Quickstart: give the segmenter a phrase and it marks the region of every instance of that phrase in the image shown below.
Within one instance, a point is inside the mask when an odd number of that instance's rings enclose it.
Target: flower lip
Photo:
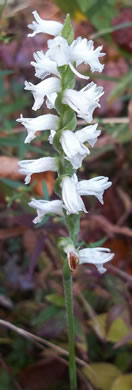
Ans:
[[[53,74],[60,78],[60,73],[58,72],[56,63],[46,56],[46,54],[44,54],[42,50],[41,51],[37,51],[37,52],[33,54],[35,61],[31,61],[31,65],[35,67],[35,76],[41,79],[43,79],[51,74]]]
[[[55,214],[54,213],[60,216],[63,216],[63,202],[60,200],[53,200],[49,201],[45,200],[37,200],[33,198],[32,199],[29,203],[28,203],[30,207],[31,207],[37,210],[37,216],[33,221],[35,224],[41,222],[44,216],[51,213],[51,214]]]
[[[22,174],[26,175],[25,181],[25,185],[26,184],[30,183],[32,173],[38,173],[48,171],[57,171],[57,166],[56,159],[53,157],[44,157],[34,160],[23,160],[18,163],[20,167],[19,172]]]
[[[33,37],[37,34],[40,33],[44,33],[55,36],[60,35],[63,28],[63,24],[59,23],[61,22],[45,20],[41,18],[36,10],[32,12],[32,13],[34,17],[35,21],[32,22],[32,24],[29,24],[28,27],[33,30],[33,32],[28,34],[28,37]]]
[[[33,95],[35,101],[33,107],[31,108],[35,111],[39,109],[42,105],[44,101],[44,97],[47,96],[49,96],[56,92],[59,92],[61,89],[61,80],[56,77],[51,77],[47,79],[46,79],[35,85],[30,82],[25,81],[25,87],[24,89],[31,91]]]
[[[28,134],[24,142],[26,143],[30,143],[36,137],[35,133],[38,131],[49,130],[54,131],[54,129],[56,130],[59,124],[59,118],[57,115],[49,114],[39,116],[35,118],[24,118],[22,114],[21,113],[20,118],[19,118],[15,121],[19,122],[23,125],[24,125],[27,130]]]
[[[114,257],[114,253],[111,253],[110,249],[102,247],[96,247],[94,248],[87,248],[81,249],[78,251],[79,255],[79,263],[81,264],[85,263],[94,264],[97,268],[100,273],[103,273],[107,270],[102,265],[109,261]]]
[[[103,195],[105,190],[109,188],[112,184],[112,182],[110,182],[108,177],[100,176],[87,180],[83,180],[77,183],[77,190],[80,196],[81,195],[94,195],[103,205]]]
[[[66,154],[65,160],[66,159],[72,163],[73,168],[77,169],[81,167],[82,163],[82,161],[90,152],[88,148],[80,142],[76,135],[76,131],[74,134],[72,131],[68,130],[64,130],[61,137],[60,136],[60,141],[65,154]]]
[[[79,91],[78,91],[71,89],[66,89],[64,92],[63,99],[63,103],[68,105],[77,113],[78,117],[80,117],[87,121],[87,122],[91,122],[93,119],[93,112],[96,108],[100,106],[99,102],[99,98],[103,95],[103,88],[101,87],[97,87],[97,85],[93,82],[91,82]]]

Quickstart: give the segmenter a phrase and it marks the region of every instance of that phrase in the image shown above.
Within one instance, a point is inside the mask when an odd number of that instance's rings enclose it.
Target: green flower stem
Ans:
[[[68,263],[67,259],[66,259],[64,264],[63,271],[64,288],[65,298],[65,302],[67,317],[68,336],[69,350],[69,370],[70,386],[70,390],[77,390],[77,379],[76,372],[75,353],[75,345],[74,326],[73,316],[72,297],[72,277],[70,269]]]

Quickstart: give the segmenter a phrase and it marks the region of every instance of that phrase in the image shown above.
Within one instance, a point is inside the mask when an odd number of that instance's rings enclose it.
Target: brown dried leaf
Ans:
[[[53,172],[49,171],[48,172],[33,174],[32,177],[31,182],[36,181],[36,185],[34,186],[34,190],[39,196],[43,196],[42,184],[44,180],[45,180],[48,190],[49,195],[51,195],[53,193],[54,181],[54,176]]]

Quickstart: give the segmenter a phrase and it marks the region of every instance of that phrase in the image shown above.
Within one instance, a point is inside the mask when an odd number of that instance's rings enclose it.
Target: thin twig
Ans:
[[[37,342],[37,345],[40,346],[39,342],[47,347],[54,349],[56,352],[65,356],[69,356],[69,352],[62,348],[46,340],[27,331],[22,329],[22,328],[17,327],[14,325],[4,320],[0,319],[0,325],[2,325],[18,333],[22,336],[31,340],[33,341],[31,342]],[[87,362],[86,362],[81,359],[77,357],[76,358],[76,362],[83,366],[87,365]]]
[[[111,118],[98,118],[98,121],[102,122],[102,124],[128,124],[129,122],[129,118],[127,117],[113,117]],[[85,121],[80,119],[79,121],[78,119],[78,125],[86,125],[86,122]],[[91,122],[92,124],[97,123],[97,119],[95,119]]]

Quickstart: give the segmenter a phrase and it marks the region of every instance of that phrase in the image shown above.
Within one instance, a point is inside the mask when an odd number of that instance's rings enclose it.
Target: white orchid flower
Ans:
[[[44,101],[44,97],[48,95],[50,99],[50,94],[56,93],[60,91],[61,89],[61,82],[58,78],[54,77],[51,77],[47,79],[42,81],[36,85],[35,85],[30,82],[25,81],[25,90],[30,90],[32,93],[35,101],[33,107],[31,108],[35,111],[39,109],[42,105]]]
[[[102,72],[104,65],[103,65],[99,62],[99,58],[105,55],[105,53],[100,53],[102,49],[102,46],[100,46],[95,49],[94,48],[94,44],[92,40],[88,41],[85,37],[83,40],[80,36],[70,44],[69,46],[67,40],[60,36],[58,36],[52,40],[48,40],[48,48],[47,55],[51,60],[55,61],[58,66],[62,66],[66,64],[69,65],[71,69],[77,76],[81,78],[88,79],[89,77],[81,74],[77,71],[73,65],[73,63],[76,63],[76,67],[77,66],[83,63],[84,63],[89,65],[92,72],[96,71],[101,72]]]
[[[101,203],[101,204],[105,203],[103,201],[103,195],[105,190],[109,188],[112,184],[112,182],[108,181],[109,179],[108,177],[100,176],[87,180],[83,180],[77,183],[76,186],[77,191],[79,195],[94,195]]]
[[[75,174],[70,178],[71,177],[66,177],[62,179],[62,184],[61,182],[62,190],[62,196],[66,211],[68,215],[71,214],[76,214],[80,212],[78,211],[82,211],[87,212],[83,201],[81,197],[81,195],[94,195],[103,205],[103,197],[104,191],[110,187],[112,183],[108,181],[108,177],[101,176],[93,178],[89,180],[83,180],[78,182],[78,179],[76,174]]]
[[[30,183],[32,173],[38,173],[48,171],[57,171],[57,166],[56,159],[53,157],[44,157],[42,158],[31,160],[23,160],[19,162],[20,169],[19,170],[20,173],[26,175],[25,181],[25,185],[26,184]]]
[[[92,264],[94,264],[100,273],[103,273],[107,270],[102,265],[109,261],[115,256],[113,255],[115,254],[111,253],[110,249],[101,247],[96,247],[94,248],[87,248],[81,249],[78,251],[79,257],[79,264],[87,263]]]
[[[56,36],[60,34],[63,28],[63,24],[60,23],[56,21],[51,21],[42,19],[39,15],[37,11],[36,10],[31,13],[34,15],[35,21],[32,22],[32,24],[29,24],[28,27],[33,30],[33,33],[28,34],[28,37],[34,37],[36,34],[41,33],[45,33],[51,35]]]
[[[91,146],[94,146],[98,136],[100,135],[101,131],[97,129],[97,124],[91,126],[87,126],[82,129],[75,132],[69,131],[71,130],[64,130],[60,138],[60,141],[65,154],[66,154],[66,159],[71,162],[72,165],[74,169],[76,169],[80,168],[82,164],[82,160],[88,155],[90,154],[89,148],[84,145],[84,142],[88,142]],[[49,138],[50,143],[53,143],[53,138],[56,132],[54,131],[53,130]]]
[[[23,115],[19,116],[21,117],[17,119],[17,122],[23,123],[21,124],[24,125],[27,130],[28,134],[24,142],[26,143],[30,143],[36,137],[35,133],[38,131],[49,130],[55,129],[56,130],[59,124],[59,118],[57,115],[49,114],[45,114],[47,115],[42,115],[35,118],[23,118]]]
[[[100,104],[98,103],[99,99],[103,94],[103,88],[101,87],[97,87],[97,86],[93,81],[86,86],[79,91],[78,91],[71,89],[67,89],[64,91],[63,100],[62,98],[63,103],[68,105],[76,112],[77,112],[78,117],[80,117],[87,121],[87,122],[91,122],[93,119],[93,112],[95,108],[100,107]]]
[[[73,214],[77,214],[81,211],[83,211],[87,213],[84,203],[77,191],[76,189],[76,185],[74,180],[74,176],[71,178],[67,176],[63,178],[61,183],[62,191],[62,197],[66,211],[67,215]]]
[[[51,60],[44,54],[42,50],[33,54],[35,61],[31,61],[31,65],[35,67],[35,76],[41,79],[43,79],[51,74],[53,74],[60,78],[60,73],[58,72],[56,62]]]
[[[76,70],[72,63],[74,61],[72,58],[72,54],[71,56],[72,51],[71,47],[68,44],[67,40],[60,36],[57,37],[51,40],[48,40],[48,46],[49,50],[47,51],[46,55],[57,64],[57,66],[69,65],[74,74],[78,77],[85,79],[89,79],[89,77],[81,74]]]
[[[94,125],[87,126],[83,128],[82,129],[75,132],[76,136],[78,139],[80,143],[88,142],[91,147],[93,147],[95,144],[97,140],[98,136],[100,136],[101,132],[101,130],[97,130],[97,128],[98,124],[94,124]]]
[[[101,247],[89,248],[79,249],[75,249],[74,245],[69,243],[70,244],[66,244],[64,248],[63,247],[64,251],[67,255],[69,266],[71,270],[72,271],[76,270],[76,267],[81,264],[86,263],[95,265],[98,270],[101,273],[103,273],[107,270],[102,265],[109,261],[115,256],[113,255],[115,254],[111,253],[110,249]]]
[[[100,46],[95,49],[94,48],[94,44],[92,40],[89,40],[89,41],[85,38],[78,37],[77,39],[73,41],[70,47],[70,53],[71,61],[73,62],[75,61],[77,66],[83,63],[87,64],[89,65],[92,72],[96,71],[98,72],[102,72],[104,65],[103,65],[99,62],[99,58],[105,55],[105,53],[100,53],[102,49],[102,46]]]
[[[66,159],[72,163],[73,168],[77,169],[81,167],[82,163],[82,161],[90,152],[88,148],[80,142],[75,133],[69,130],[64,130],[60,138],[60,142],[62,146],[63,150],[66,155],[65,159]]]
[[[63,202],[60,200],[53,200],[49,201],[45,200],[40,200],[32,199],[31,202],[28,203],[31,207],[37,210],[37,216],[33,221],[35,224],[41,222],[43,218],[46,214],[50,214],[51,213],[56,214],[60,216],[63,216]]]

